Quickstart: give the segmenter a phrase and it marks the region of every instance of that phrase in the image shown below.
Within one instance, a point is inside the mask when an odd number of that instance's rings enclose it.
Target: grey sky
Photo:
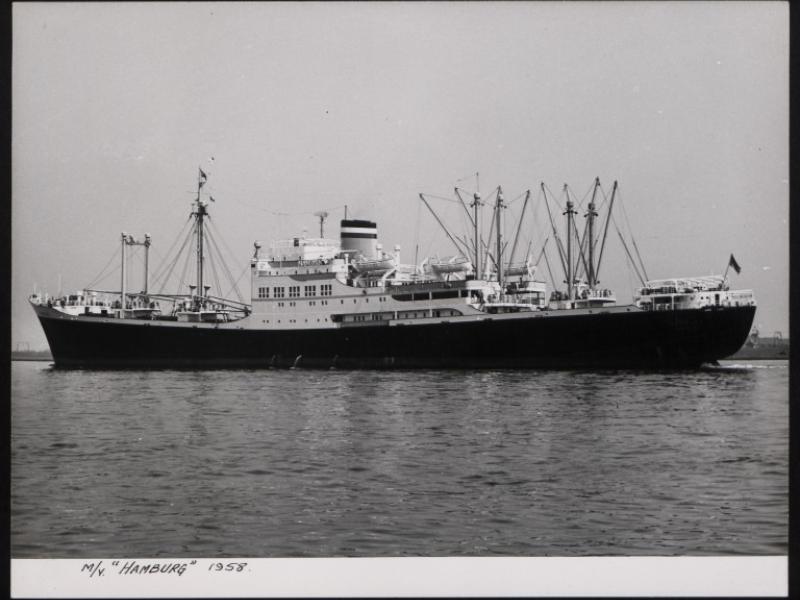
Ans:
[[[625,211],[651,278],[722,273],[732,251],[744,269],[731,285],[756,290],[762,334],[788,330],[788,5],[783,3],[512,3],[205,4],[201,3],[15,4],[13,8],[12,233],[12,342],[45,348],[45,339],[25,299],[34,287],[56,293],[60,275],[65,291],[79,289],[94,279],[117,248],[120,231],[153,235],[156,263],[171,245],[188,216],[198,164],[208,171],[214,223],[236,255],[231,267],[237,276],[245,269],[254,241],[317,231],[316,210],[331,210],[327,233],[336,236],[344,204],[354,217],[375,219],[385,248],[401,244],[404,262],[413,260],[414,251],[453,253],[447,241],[417,198],[420,191],[451,198],[455,184],[474,190],[477,170],[484,194],[501,183],[509,201],[544,181],[558,197],[565,181],[580,199],[598,175],[607,191],[618,178]],[[601,279],[628,301],[633,280],[620,251],[611,249]],[[442,201],[435,205],[457,228],[463,224],[453,204]],[[540,204],[531,247],[539,249],[546,223]]]

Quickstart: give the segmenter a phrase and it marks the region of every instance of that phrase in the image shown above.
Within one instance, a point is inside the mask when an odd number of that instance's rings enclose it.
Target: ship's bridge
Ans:
[[[338,240],[323,238],[317,238],[295,237],[295,238],[273,241],[270,246],[268,253],[261,254],[261,245],[258,241],[254,243],[255,253],[251,261],[251,267],[254,277],[268,277],[317,274],[327,274],[331,277],[343,277],[347,270],[346,260],[339,258],[341,251]]]
[[[340,245],[338,240],[325,238],[315,238],[295,237],[290,239],[274,241],[271,245],[268,260],[272,262],[289,262],[298,261],[331,260],[340,252]]]

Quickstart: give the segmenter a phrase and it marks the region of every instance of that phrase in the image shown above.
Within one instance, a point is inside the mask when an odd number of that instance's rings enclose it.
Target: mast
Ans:
[[[121,242],[122,246],[121,251],[121,292],[120,301],[121,301],[120,308],[121,306],[120,316],[123,317],[126,304],[126,257],[127,235],[124,231],[121,235]]]
[[[197,239],[197,263],[196,288],[200,296],[202,297],[204,284],[203,280],[204,262],[204,222],[203,220],[206,213],[204,205],[198,201],[198,207],[196,215]]]
[[[479,216],[479,209],[482,204],[481,201],[481,197],[479,192],[475,192],[473,198],[472,206],[474,213],[473,221],[474,229],[474,247],[475,255],[474,268],[475,278],[480,279],[480,249]]]
[[[324,223],[325,219],[329,216],[329,213],[325,211],[314,212],[314,216],[319,217],[320,221],[320,238],[324,238]]]
[[[542,195],[544,198],[547,211],[557,248],[560,261],[562,265],[562,269],[566,273],[567,270],[564,258],[564,250],[558,232],[548,201],[544,182],[540,183]],[[554,286],[555,284],[555,280],[553,280]]]
[[[199,309],[201,307],[204,297],[203,267],[204,259],[204,218],[207,213],[205,203],[201,201],[200,191],[206,181],[207,177],[203,170],[199,169],[197,196],[196,202],[197,206],[196,217],[196,236],[197,234],[196,259],[197,270],[196,279],[196,289],[200,297],[197,301]]]
[[[502,292],[503,282],[502,246],[502,228],[501,224],[502,210],[504,207],[502,189],[499,185],[496,204],[496,238],[497,256],[496,260],[497,272],[497,280]]]
[[[600,183],[598,176],[595,181],[595,184],[590,203],[589,203],[587,212],[584,216],[587,218],[588,238],[588,271],[587,276],[590,289],[594,290],[596,284],[595,279],[594,254],[594,240],[593,231],[594,219],[598,214],[595,209],[595,197]]]
[[[146,233],[144,239],[145,256],[144,263],[144,287],[143,291],[144,295],[148,295],[149,279],[149,273],[148,269],[149,265],[149,248],[151,244],[151,239],[150,235]]]
[[[573,215],[578,213],[574,209],[574,205],[569,196],[566,183],[564,186],[564,191],[567,195],[566,210],[563,214],[567,216],[567,248],[566,250],[567,258],[566,262],[567,285],[568,296],[569,300],[573,300],[574,291],[573,280],[573,269],[571,253],[573,221]]]

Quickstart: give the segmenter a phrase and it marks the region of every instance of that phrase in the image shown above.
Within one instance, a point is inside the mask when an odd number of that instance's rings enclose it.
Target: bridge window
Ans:
[[[432,299],[436,299],[455,298],[459,296],[459,290],[448,290],[446,291],[437,291],[432,293]]]
[[[305,286],[304,287],[304,295],[308,297],[311,297],[316,296],[316,285],[307,285]]]
[[[279,287],[275,287],[273,290],[273,294],[274,298],[281,298],[285,297],[285,288],[281,286]]]
[[[269,287],[259,287],[258,290],[257,297],[260,299],[264,299],[269,298]]]
[[[300,286],[289,286],[289,297],[291,298],[295,298],[299,297],[300,293]]]
[[[321,287],[320,294],[322,296],[331,296],[332,294],[332,285],[330,284],[323,284],[319,287]]]

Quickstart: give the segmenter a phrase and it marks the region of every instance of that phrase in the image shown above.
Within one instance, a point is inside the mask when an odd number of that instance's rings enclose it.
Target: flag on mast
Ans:
[[[199,186],[202,187],[206,181],[207,177],[203,170],[199,167]]]
[[[733,254],[730,255],[729,263],[729,267],[732,267],[736,272],[738,274],[742,271],[740,266],[735,259]]]

